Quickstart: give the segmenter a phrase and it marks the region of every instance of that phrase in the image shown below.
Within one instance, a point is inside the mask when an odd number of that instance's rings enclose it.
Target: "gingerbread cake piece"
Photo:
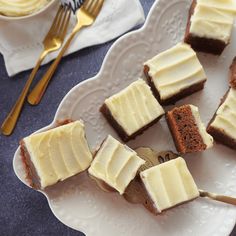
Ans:
[[[175,103],[178,100],[194,93],[204,88],[204,85],[207,79],[206,75],[203,68],[198,59],[193,49],[187,44],[183,43],[180,43],[175,46],[161,53],[144,63],[144,72],[147,78],[148,82],[152,89],[155,95],[161,104],[166,105]]]
[[[180,107],[176,107],[170,111],[167,112],[166,116],[167,122],[173,138],[177,151],[182,154],[189,153],[204,151],[204,150],[213,146],[213,138],[207,133],[204,125],[201,120],[199,112],[197,107],[192,105],[184,105]]]
[[[122,195],[129,184],[135,177],[140,166],[146,162],[144,160],[137,156],[136,152],[131,149],[127,146],[121,143],[109,135],[103,142],[94,157],[94,159],[88,171],[91,176],[103,181],[112,188],[119,192]]]
[[[221,103],[213,118],[208,126],[207,130],[214,138],[214,139],[223,144],[231,148],[236,150],[236,89],[230,88],[230,89],[223,98]]]
[[[156,210],[156,214],[160,213],[165,210],[192,200],[199,197],[199,192],[197,187],[192,176],[187,167],[186,163],[183,158],[179,157],[156,166],[150,168],[140,173],[140,176],[142,180],[146,190]]]
[[[21,141],[21,151],[22,159],[25,165],[27,176],[31,186],[37,189],[43,189],[56,183],[62,181],[87,169],[92,161],[92,156],[85,135],[84,125],[82,121],[75,121],[46,131],[28,136]]]
[[[189,43],[194,50],[219,55],[223,52],[224,48],[230,43],[230,39],[233,27],[236,10],[236,4],[235,0],[228,0],[224,1],[220,0],[193,0],[192,4],[189,11],[189,17],[186,29],[184,42]]]
[[[106,99],[103,105],[100,110],[113,128],[114,128],[120,137],[125,142],[135,138],[138,135],[158,121],[164,114],[164,110],[155,98],[149,86],[141,79],[131,84],[126,88],[114,95]]]
[[[230,67],[230,86],[235,89],[236,89],[236,56],[233,60],[233,61]]]

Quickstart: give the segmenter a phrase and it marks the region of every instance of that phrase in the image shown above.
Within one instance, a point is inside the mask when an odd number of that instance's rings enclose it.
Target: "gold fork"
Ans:
[[[44,48],[44,49],[41,54],[36,65],[32,71],[19,97],[17,101],[8,115],[3,123],[1,128],[1,132],[5,135],[10,135],[14,129],[24,104],[27,95],[30,87],[35,76],[42,62],[46,56],[48,54],[53,51],[58,50],[61,46],[64,40],[68,26],[70,18],[71,12],[71,8],[67,7],[60,6],[50,29],[43,42]]]
[[[202,197],[206,197],[211,199],[214,200],[226,203],[233,205],[235,205],[236,207],[236,198],[224,195],[220,195],[218,194],[212,193],[202,190],[199,189],[200,196]]]
[[[77,23],[73,30],[64,46],[59,54],[44,76],[37,84],[33,89],[29,95],[28,98],[28,102],[32,105],[37,105],[40,101],[43,96],[50,81],[54,73],[64,54],[77,33],[84,27],[91,25],[92,25],[99,13],[103,5],[104,0],[86,0],[82,6],[77,12],[76,15],[77,19]]]

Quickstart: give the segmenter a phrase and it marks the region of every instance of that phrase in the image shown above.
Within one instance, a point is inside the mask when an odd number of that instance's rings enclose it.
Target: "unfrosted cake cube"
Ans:
[[[235,0],[193,0],[189,13],[189,18],[186,29],[185,38],[185,42],[190,44],[193,49],[197,51],[201,51],[218,55],[221,54],[225,47],[229,44],[234,22],[236,11],[236,4]]]
[[[150,87],[141,79],[129,85],[129,86],[118,93],[106,99],[103,105],[100,110],[113,128],[114,128],[122,140],[126,142],[134,138],[159,120],[164,114],[164,110],[155,98],[151,91]]]
[[[147,78],[148,82],[152,89],[155,95],[161,104],[166,105],[175,103],[178,100],[182,98],[192,94],[204,88],[204,85],[207,79],[204,70],[192,48],[188,44],[180,43],[175,46],[161,53],[144,63],[144,72]]]
[[[148,194],[153,203],[154,208],[156,209],[156,213],[160,213],[165,210],[186,202],[190,201],[198,197],[199,197],[199,192],[197,187],[191,174],[188,169],[186,164],[183,158],[179,157],[178,158],[171,160],[156,166],[150,168],[140,173],[141,178]]]
[[[131,149],[127,146],[121,143],[109,135],[104,141],[96,153],[93,161],[88,171],[91,176],[96,178],[99,180],[103,181],[108,185],[117,191],[122,195],[129,184],[135,177],[138,170],[145,162],[144,160],[137,156],[136,152]]]
[[[178,152],[183,154],[203,151],[213,146],[213,138],[207,133],[204,125],[201,120],[198,108],[192,105],[184,105],[180,107],[176,107],[170,111],[167,112],[166,116],[167,122],[173,138],[176,148]]]
[[[236,89],[231,88],[226,94],[223,99],[221,104],[215,114],[212,120],[208,126],[207,130],[214,138],[216,140],[222,143],[231,148],[236,150]]]
[[[92,156],[85,135],[84,125],[82,121],[76,121],[46,131],[28,136],[21,141],[21,151],[22,159],[25,165],[27,174],[27,178],[30,182],[31,186],[37,189],[43,189],[56,183],[62,181],[87,169],[92,161]]]

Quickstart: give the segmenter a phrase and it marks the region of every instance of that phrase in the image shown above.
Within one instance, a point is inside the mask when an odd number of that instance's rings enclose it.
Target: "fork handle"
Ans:
[[[1,132],[5,135],[10,135],[14,129],[20,114],[23,106],[30,87],[35,76],[42,62],[48,53],[47,51],[43,51],[40,56],[37,62],[28,79],[22,91],[15,104],[12,108],[10,112],[4,121],[1,127]]]
[[[76,34],[82,27],[80,27],[73,31],[72,32],[65,44],[61,50],[57,57],[48,70],[43,77],[36,85],[33,89],[28,96],[27,101],[32,105],[38,105],[42,98],[50,81],[60,62],[64,54],[70,45]]]
[[[236,205],[236,198],[228,196],[215,194],[214,193],[210,193],[202,190],[199,190],[200,194],[201,197],[205,197],[218,201],[226,203],[233,205]]]

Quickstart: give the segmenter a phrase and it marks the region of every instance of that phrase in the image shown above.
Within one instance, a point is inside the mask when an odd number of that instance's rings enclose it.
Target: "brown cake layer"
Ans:
[[[236,89],[236,56],[233,60],[233,61],[230,67],[230,86],[235,89]]]
[[[223,144],[231,148],[236,150],[236,140],[229,136],[222,130],[211,126],[212,122],[214,121],[216,117],[216,113],[220,106],[223,104],[227,97],[229,92],[229,89],[221,100],[221,102],[216,111],[213,117],[210,121],[207,128],[207,132],[211,135],[213,136],[214,140],[218,141],[218,142]]]
[[[128,135],[126,132],[115,119],[112,115],[109,109],[106,105],[105,103],[101,106],[100,111],[105,117],[109,123],[116,131],[121,139],[125,142],[127,142],[133,139],[137,136],[141,134],[147,129],[156,123],[160,120],[162,116],[157,117],[157,118],[145,126],[141,128],[137,131],[131,135]]]
[[[191,45],[191,46],[195,51],[199,51],[213,54],[218,55],[220,55],[223,51],[227,45],[224,41],[216,39],[210,38],[199,37],[190,33],[191,21],[191,16],[194,14],[194,10],[196,6],[196,0],[193,0],[189,11],[189,15],[187,24],[186,29],[184,41],[185,42]]]
[[[176,148],[179,153],[188,153],[197,152],[205,150],[207,146],[204,143],[202,138],[200,134],[196,123],[189,105],[184,105],[184,106],[176,108],[166,113],[166,119],[173,138]]]
[[[231,148],[236,150],[236,140],[232,138],[225,133],[224,132],[223,130],[215,128],[215,127],[210,126],[207,128],[207,132],[213,136],[214,140],[215,140]]]
[[[174,104],[179,100],[188,96],[194,93],[203,89],[206,81],[203,81],[190,86],[182,90],[178,93],[169,98],[162,100],[160,97],[159,91],[157,89],[152,79],[149,75],[148,72],[149,72],[149,68],[146,64],[144,67],[144,74],[146,75],[147,81],[152,90],[154,95],[161,105],[169,105]]]
[[[32,188],[39,189],[41,188],[40,181],[40,179],[34,166],[31,160],[30,155],[27,150],[23,141],[20,142],[21,157],[24,167],[26,174],[26,179],[29,184]]]

